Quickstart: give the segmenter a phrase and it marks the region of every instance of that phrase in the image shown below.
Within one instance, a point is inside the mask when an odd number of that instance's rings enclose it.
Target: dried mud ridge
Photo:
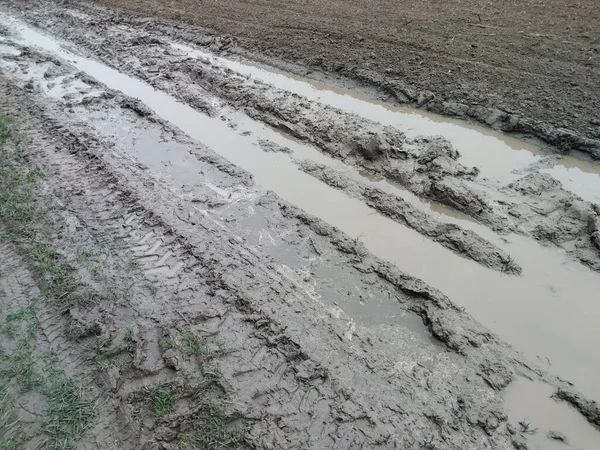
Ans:
[[[311,144],[334,158],[383,176],[403,186],[418,196],[439,202],[464,213],[499,233],[513,232],[561,247],[590,268],[600,272],[600,248],[596,231],[600,206],[592,204],[565,190],[549,175],[535,172],[503,188],[511,200],[494,200],[487,194],[462,182],[477,178],[478,169],[465,167],[457,161],[459,154],[442,138],[424,138],[409,140],[397,129],[379,124],[322,104],[311,102],[302,97],[238,74],[229,69],[216,66],[207,60],[188,57],[186,53],[169,45],[169,39],[185,37],[154,30],[153,22],[133,22],[116,13],[100,9],[83,8],[90,16],[83,18],[43,1],[38,8],[26,10],[23,14],[28,21],[79,44],[110,65],[137,77],[185,102],[203,113],[214,116],[218,112],[207,99],[208,93],[252,117],[296,138]],[[505,266],[492,263],[491,267],[501,269]],[[466,248],[473,243],[459,244]]]
[[[41,198],[51,197],[57,228],[46,240],[69,261],[77,262],[77,279],[85,294],[58,304],[46,302],[37,307],[34,319],[41,331],[34,347],[56,354],[59,364],[72,377],[90,387],[96,407],[78,444],[85,449],[116,443],[121,448],[173,448],[199,445],[196,438],[219,434],[211,428],[210,416],[238,429],[235,439],[244,447],[267,448],[457,448],[485,442],[494,448],[523,448],[522,437],[513,434],[502,407],[501,390],[508,385],[515,373],[545,380],[566,390],[568,385],[536,369],[453,305],[444,295],[369,254],[360,243],[270,194],[258,191],[249,200],[254,207],[303,239],[295,251],[307,251],[352,274],[355,282],[373,292],[396,299],[406,311],[417,313],[440,344],[423,339],[403,346],[393,327],[388,329],[390,345],[363,326],[348,327],[348,319],[331,313],[326,306],[310,297],[302,285],[280,273],[275,260],[237,235],[236,223],[220,218],[217,205],[230,203],[232,189],[255,189],[249,176],[170,127],[137,102],[109,90],[85,76],[74,77],[90,87],[64,101],[47,99],[32,83],[0,77],[0,107],[24,137],[28,168],[37,166],[44,175]],[[122,153],[109,134],[104,136],[80,118],[101,111],[104,118],[121,115],[147,133],[160,133],[172,141],[187,145],[189,153],[219,173],[227,192],[218,196],[206,186],[196,186],[192,192],[180,192]],[[9,243],[2,241],[2,317],[35,297],[40,280]],[[23,62],[48,63],[47,80],[70,71],[69,64],[28,51],[21,56]],[[597,424],[597,405],[574,393],[564,397]],[[31,419],[23,433],[32,443],[44,437],[38,426],[44,416]],[[13,384],[10,393],[24,406],[30,394]],[[208,209],[199,209],[193,199],[202,198]]]

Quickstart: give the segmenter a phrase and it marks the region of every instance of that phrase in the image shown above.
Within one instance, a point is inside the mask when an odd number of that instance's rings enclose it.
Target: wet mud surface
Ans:
[[[225,99],[227,106],[244,112],[251,117],[294,137],[315,146],[320,150],[348,164],[361,167],[397,183],[419,196],[442,203],[468,215],[501,233],[516,232],[561,247],[595,270],[600,270],[600,256],[590,226],[597,214],[592,197],[587,201],[562,189],[560,183],[541,173],[543,164],[538,162],[539,168],[527,169],[532,175],[511,178],[515,183],[509,184],[505,181],[492,187],[509,195],[499,197],[467,182],[474,180],[487,180],[486,167],[469,166],[470,159],[461,160],[461,153],[444,139],[418,136],[410,139],[397,128],[353,114],[326,104],[312,102],[285,89],[275,89],[269,84],[232,70],[235,64],[225,67],[192,52],[170,44],[169,35],[147,32],[148,27],[128,29],[119,25],[121,19],[108,12],[101,21],[99,13],[83,27],[83,19],[56,11],[68,25],[68,33],[55,21],[47,21],[32,10],[33,20],[87,47],[106,62],[136,76],[182,100],[196,110],[215,116],[214,104]],[[600,183],[600,176],[595,175],[576,193],[586,192],[588,185]],[[216,96],[212,103],[207,100],[206,92]],[[97,33],[89,34],[90,27],[95,28]]]
[[[41,40],[9,16],[2,15],[0,109],[23,131],[33,160],[46,172],[45,189],[56,202],[64,231],[53,236],[53,243],[70,255],[97,254],[103,265],[100,278],[92,267],[80,269],[83,281],[101,292],[94,302],[75,304],[60,312],[44,305],[46,336],[73,374],[93,386],[99,403],[98,418],[81,438],[79,448],[100,448],[118,441],[119,448],[186,448],[194,432],[213,414],[201,392],[214,398],[228,427],[241,430],[241,448],[554,448],[566,439],[572,448],[597,448],[600,422],[593,383],[595,338],[587,332],[595,321],[595,302],[579,321],[580,335],[566,327],[547,341],[564,345],[553,356],[554,366],[543,362],[549,353],[520,353],[524,339],[504,343],[502,327],[519,328],[533,342],[542,342],[551,328],[530,329],[536,317],[488,322],[473,302],[462,308],[460,298],[478,296],[459,284],[451,267],[470,271],[499,296],[487,295],[494,305],[504,296],[506,317],[519,315],[515,305],[530,297],[551,303],[560,317],[566,296],[578,302],[596,290],[598,255],[598,206],[577,196],[534,165],[503,183],[480,180],[480,168],[465,164],[449,140],[433,136],[412,137],[400,129],[266,85],[196,57],[160,37],[117,21],[108,13],[68,10],[47,4],[47,9],[9,11],[67,38],[118,71],[81,56],[76,46]],[[556,266],[533,266],[527,252],[567,268],[555,278],[561,282],[582,281],[570,290],[546,297],[538,292],[538,273]],[[4,310],[30,296],[15,294],[27,276],[0,278]],[[175,400],[164,416],[149,409],[143,393],[166,390]],[[3,246],[7,272],[18,266],[15,249]],[[190,331],[209,342],[197,353],[190,352]],[[101,280],[119,292],[117,301],[99,288]],[[527,418],[540,430],[533,436],[519,422]],[[71,341],[56,338],[66,330],[80,330]],[[411,264],[420,250],[428,267]],[[97,365],[99,347],[111,363]],[[539,250],[533,239],[557,246]],[[510,252],[509,239],[526,250]],[[553,417],[545,417],[546,402],[552,402]],[[581,353],[569,352],[570,342],[576,342]],[[433,281],[419,279],[429,271]]]
[[[367,204],[384,215],[412,228],[421,234],[428,237],[459,254],[472,259],[487,267],[509,274],[519,274],[523,271],[510,256],[472,231],[463,229],[456,224],[440,223],[415,207],[400,197],[388,194],[378,189],[359,184],[330,168],[308,161],[301,163],[301,169],[329,185],[349,193],[361,199]]]
[[[186,0],[167,6],[156,0],[126,1],[102,0],[94,3],[117,8],[125,15],[130,13],[146,27],[159,27],[185,39],[223,53],[250,53],[251,57],[318,79],[333,78],[342,84],[375,86],[387,99],[452,116],[468,118],[505,131],[537,136],[565,152],[580,149],[598,158],[600,154],[600,119],[598,115],[600,92],[596,73],[600,67],[599,32],[600,17],[594,0],[587,0],[566,6],[558,0],[547,1],[542,4],[531,0],[520,4],[488,2],[474,4],[458,0],[437,5],[404,0],[379,2],[375,9],[370,2],[292,2],[282,6],[276,2],[247,2],[242,5],[232,1],[210,3]]]

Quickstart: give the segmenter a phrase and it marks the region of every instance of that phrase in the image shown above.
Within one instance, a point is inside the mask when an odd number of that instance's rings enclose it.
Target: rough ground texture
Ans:
[[[151,22],[125,17],[113,11],[84,9],[93,14],[86,16],[75,15],[52,3],[40,2],[37,6],[25,8],[27,19],[90,50],[108,64],[133,75],[184,101],[202,113],[215,116],[214,102],[225,101],[227,105],[296,138],[313,145],[334,158],[383,176],[403,186],[419,196],[442,203],[464,213],[500,233],[516,232],[560,247],[596,271],[600,270],[600,254],[597,235],[592,225],[597,218],[596,206],[563,189],[559,183],[546,175],[533,173],[504,188],[509,197],[500,201],[464,182],[476,179],[479,171],[476,167],[465,167],[458,160],[460,154],[443,138],[408,139],[401,131],[320,103],[310,102],[302,97],[242,75],[204,59],[190,58],[185,52],[169,46],[169,39],[193,40],[183,27],[153,27]],[[469,243],[452,244],[455,250],[473,245]],[[482,262],[480,258],[473,258],[473,252],[463,251],[464,255]],[[463,241],[469,240],[459,233],[454,237]],[[491,267],[506,267],[495,263]]]
[[[207,399],[227,395],[227,401],[218,401],[220,417],[228,427],[239,421],[243,430],[238,442],[262,448],[328,448],[338,444],[350,448],[419,448],[427,442],[442,448],[454,448],[469,444],[508,448],[512,446],[498,391],[510,381],[513,370],[528,370],[518,364],[509,370],[510,358],[501,344],[474,323],[461,331],[448,329],[446,314],[468,317],[452,308],[441,294],[371,258],[352,241],[288,206],[281,205],[288,220],[299,219],[304,234],[315,227],[315,248],[350,251],[360,271],[414,309],[428,315],[432,332],[448,343],[448,354],[434,345],[418,358],[438,355],[439,363],[398,370],[396,360],[382,357],[359,327],[349,330],[290,281],[273,270],[261,252],[247,247],[229,228],[209,215],[194,213],[195,207],[147,176],[144,170],[106,152],[112,145],[84,126],[55,120],[57,111],[41,107],[35,96],[2,79],[2,110],[24,131],[28,148],[39,149],[28,156],[45,174],[46,188],[59,205],[58,234],[48,240],[72,261],[79,259],[77,276],[88,288],[85,298],[70,297],[59,308],[48,302],[38,307],[39,322],[63,367],[71,368],[80,383],[90,383],[83,375],[90,373],[97,389],[96,420],[89,420],[80,448],[96,448],[115,442],[119,448],[174,448],[191,440],[212,423],[206,417],[215,416]],[[27,286],[23,278],[13,278],[14,256],[6,260],[9,286],[3,282],[3,310],[10,311],[34,294],[15,295],[13,284]],[[31,440],[46,435],[25,424]],[[466,370],[467,353],[481,361]],[[17,384],[12,395],[22,398],[26,392]],[[462,386],[460,396],[454,398],[455,382]],[[322,330],[317,334],[306,334],[305,329]],[[278,202],[262,202],[278,209]],[[3,246],[4,256],[14,251]],[[449,364],[457,369],[447,372]]]
[[[564,151],[580,149],[600,158],[600,79],[597,75],[600,65],[600,14],[595,0],[585,0],[567,4],[559,0],[537,1],[488,1],[474,3],[463,0],[432,2],[384,0],[374,4],[368,0],[323,2],[295,0],[283,3],[271,0],[240,2],[229,0],[214,2],[180,0],[166,4],[158,0],[122,1],[100,0],[95,2],[146,18],[148,28],[175,19],[176,32],[218,50],[231,52],[245,50],[266,56],[270,63],[279,61],[298,71],[317,71],[308,75],[318,78],[321,72],[335,75],[341,83],[348,79],[375,86],[397,101],[449,115],[469,118],[500,129],[537,136]],[[211,33],[215,39],[202,39]]]
[[[2,221],[13,234],[3,234],[1,290],[3,331],[26,341],[34,367],[46,358],[45,347],[75,386],[87,385],[89,392],[67,391],[72,404],[89,413],[63,434],[78,448],[301,448],[523,448],[523,437],[511,433],[500,395],[516,374],[543,379],[565,389],[567,384],[536,369],[434,289],[372,256],[355,240],[253,185],[251,177],[170,127],[136,101],[109,90],[62,61],[19,46],[19,66],[40,68],[38,82],[19,78],[17,71],[0,79],[0,110],[11,119],[21,151],[3,145],[4,169],[23,173],[23,179],[33,184],[31,201],[18,210],[29,211],[35,203],[47,203],[52,213],[46,229],[37,230],[35,241],[24,239],[33,221],[18,223],[10,209],[3,209]],[[45,424],[57,410],[38,406],[54,399],[51,380],[32,385],[1,372],[2,387],[17,418],[23,449],[55,438]],[[158,136],[159,153],[179,147],[210,170],[215,188],[203,183],[177,188],[124,152],[136,150],[131,136]],[[352,295],[334,282],[340,277],[342,286],[355,285],[363,303],[371,298],[388,299],[405,314],[401,322],[376,325],[349,320],[335,305]],[[280,244],[278,250],[243,237],[244,217],[266,222]],[[293,253],[316,267],[300,278],[282,269]],[[69,274],[67,290],[57,292],[46,279],[59,263]],[[9,361],[21,363],[19,348],[4,336],[1,355]],[[40,79],[50,86],[64,86],[65,94],[57,98],[46,97]],[[39,244],[52,249],[50,261],[31,250]],[[113,122],[130,130],[118,134],[110,126]],[[48,297],[32,302],[41,290]]]
[[[387,194],[379,189],[355,182],[335,170],[310,161],[303,161],[301,165],[302,170],[312,175],[331,186],[344,191],[363,200],[367,204],[384,215],[417,231],[461,255],[465,255],[485,266],[511,274],[520,274],[522,269],[518,265],[507,253],[499,249],[470,230],[465,230],[455,224],[441,223],[414,207],[408,202],[397,196]]]
[[[517,375],[548,382],[557,388],[557,395],[598,425],[598,407],[563,381],[536,368],[435,289],[370,254],[360,242],[255,185],[251,176],[168,124],[139,101],[112,90],[79,71],[68,61],[12,41],[11,29],[0,29],[3,56],[0,83],[0,112],[9,118],[14,135],[2,141],[0,299],[0,444],[20,448],[69,446],[77,448],[268,448],[524,449],[527,442],[509,422],[502,401],[503,391]],[[201,63],[183,62],[180,54],[165,52],[164,42],[139,30],[133,31],[110,15],[93,18],[40,8],[22,12],[33,22],[65,31],[108,62],[170,92],[210,117],[221,112],[210,93],[264,121],[278,120],[297,136],[345,162],[379,171],[415,168],[415,178],[405,178],[406,185],[421,193],[440,182],[456,186],[456,190],[437,188],[454,201],[468,202],[459,194],[478,171],[458,165],[456,152],[441,139],[408,142],[402,133],[321,105],[310,105],[279,92],[269,100],[264,86],[245,87],[234,73],[226,75]],[[395,199],[350,183],[348,190],[391,217],[492,268],[518,268],[486,241],[458,228],[443,226]],[[598,238],[597,214],[583,204],[572,234],[581,226],[596,246]],[[531,192],[539,181],[524,179],[506,189]],[[287,153],[284,147],[260,140],[264,151]],[[110,26],[114,45],[101,36]],[[557,192],[561,186],[549,186],[540,193]],[[354,307],[352,318],[343,311]],[[343,135],[345,145],[334,144]]]

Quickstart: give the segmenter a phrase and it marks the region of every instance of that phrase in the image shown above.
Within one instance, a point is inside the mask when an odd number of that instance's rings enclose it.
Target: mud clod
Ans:
[[[600,427],[600,406],[597,402],[585,398],[580,394],[571,389],[561,388],[554,395],[554,397],[569,403],[583,414],[587,418],[589,422]]]
[[[553,440],[562,442],[566,444],[568,444],[568,440],[566,436],[562,433],[557,431],[551,430],[548,433],[548,437]]]
[[[267,152],[271,152],[291,154],[293,153],[291,149],[284,147],[273,142],[268,140],[259,140],[258,142],[260,146],[263,150]]]

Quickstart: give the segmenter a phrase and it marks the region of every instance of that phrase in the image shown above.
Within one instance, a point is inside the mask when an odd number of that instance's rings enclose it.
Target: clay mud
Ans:
[[[308,380],[327,401],[316,401],[311,414],[328,424],[337,401],[334,384],[357,392],[352,401],[361,409],[387,418],[390,414],[376,408],[368,397],[391,398],[404,405],[404,394],[414,399],[390,434],[372,417],[348,430],[319,428],[292,413],[297,433],[283,432],[267,417],[251,424],[259,409],[250,410],[253,399],[267,396],[279,412],[286,399],[263,385],[251,398],[240,395],[246,385],[267,383],[261,373],[251,376],[233,356],[220,361],[224,390],[234,408],[225,411],[231,424],[241,417],[248,445],[269,448],[262,436],[292,447],[306,439],[316,448],[346,441],[348,449],[360,444],[383,448],[431,445],[447,448],[485,441],[494,448],[554,445],[563,434],[575,449],[598,445],[593,403],[564,395],[559,402],[548,398],[559,389],[572,389],[563,379],[573,382],[579,399],[599,399],[594,375],[600,368],[595,356],[595,327],[600,311],[593,295],[600,287],[596,264],[593,200],[577,197],[576,189],[554,177],[556,170],[584,169],[590,178],[577,178],[582,187],[595,184],[596,166],[577,160],[562,160],[529,144],[491,137],[504,145],[530,150],[525,163],[506,164],[507,173],[486,159],[487,168],[472,169],[467,128],[457,123],[455,134],[411,130],[406,122],[387,123],[383,116],[366,118],[292,87],[259,83],[235,100],[226,84],[238,89],[246,67],[221,75],[222,58],[211,62],[205,75],[215,82],[214,89],[189,68],[200,55],[169,53],[169,40],[148,41],[148,58],[162,49],[174,62],[172,75],[164,76],[163,66],[124,64],[118,49],[95,53],[97,42],[85,39],[77,27],[69,32],[74,45],[40,32],[4,14],[1,52],[6,113],[35,124],[57,148],[37,156],[56,171],[48,181],[58,197],[82,220],[88,206],[64,168],[68,159],[73,167],[94,156],[119,192],[126,189],[138,208],[149,211],[176,241],[166,253],[154,257],[153,231],[136,231],[129,239],[138,243],[132,252],[151,252],[137,259],[149,280],[158,279],[160,296],[170,297],[174,276],[188,304],[176,327],[195,326],[193,271],[210,286],[217,278],[226,291],[244,300],[231,302],[228,294],[218,294],[236,313],[202,311],[201,316],[264,327],[266,319],[278,334],[267,337],[267,345],[284,346],[304,362],[290,370],[297,375],[282,388],[292,393],[295,384]],[[578,244],[539,231],[557,219],[525,204],[538,196],[548,206],[557,194],[561,196],[560,219],[570,223]],[[149,372],[176,385],[185,399],[190,386],[186,380],[164,378],[172,370],[199,370],[160,344],[160,354]],[[473,211],[431,195],[446,184],[494,202],[498,209]],[[188,439],[186,429],[155,418],[142,437],[166,443]],[[126,385],[109,395],[136,404],[136,388],[157,383],[123,369],[114,383]],[[457,408],[467,399],[469,414],[463,417],[443,407],[449,390],[458,390]],[[219,335],[252,363],[252,353],[236,346],[245,331],[227,332],[219,325]],[[84,22],[103,17],[69,11],[56,17],[51,29],[70,16]],[[210,256],[211,276],[202,275],[191,260]],[[529,402],[518,403],[524,392],[538,392],[519,377],[534,379],[540,394]],[[241,279],[223,278],[223,268],[248,266]],[[289,119],[295,108],[284,107],[290,99],[311,112],[297,113],[296,127]],[[283,109],[257,109],[257,92]],[[155,348],[149,323],[144,322],[143,346]],[[354,350],[360,349],[360,375],[350,375]],[[551,420],[542,415],[544,401],[552,401],[557,411]],[[273,283],[283,288],[284,300],[262,290]],[[345,148],[326,142],[342,133],[350,136]],[[106,314],[94,311],[107,330],[117,330]],[[540,433],[522,431],[518,422],[527,418]],[[518,206],[522,218],[507,225],[505,218]],[[185,408],[176,407],[170,414],[187,421]],[[16,89],[27,99],[23,107],[16,107]],[[71,320],[82,321],[79,308],[70,308]],[[399,430],[418,430],[410,442]],[[319,335],[306,334],[305,329],[330,330]],[[125,196],[109,194],[105,201],[119,201]],[[146,304],[144,321],[156,314]],[[138,31],[121,27],[119,32],[134,36]],[[411,170],[420,175],[406,178],[397,175]],[[175,97],[184,80],[193,81]],[[140,441],[134,439],[127,446],[135,449]],[[60,147],[85,150],[60,152]],[[38,11],[30,19],[39,24]],[[141,49],[134,58],[146,57]],[[262,281],[251,282],[252,273]]]

